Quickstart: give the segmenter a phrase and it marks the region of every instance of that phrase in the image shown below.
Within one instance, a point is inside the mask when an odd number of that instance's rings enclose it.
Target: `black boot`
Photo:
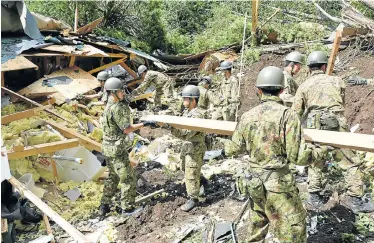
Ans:
[[[193,208],[197,206],[198,202],[198,200],[196,199],[190,199],[183,205],[182,205],[180,209],[183,211],[188,212],[193,209]]]
[[[370,198],[361,198],[347,195],[343,201],[342,199],[342,204],[347,207],[351,209],[355,214],[362,213],[369,213],[374,212],[374,205]]]
[[[107,204],[101,204],[100,208],[99,209],[101,213],[101,216],[104,216],[110,212],[110,206]]]
[[[309,204],[313,207],[317,208],[323,205],[324,204],[322,196],[317,192],[316,193],[312,192],[313,193],[309,193],[309,196],[307,202]]]

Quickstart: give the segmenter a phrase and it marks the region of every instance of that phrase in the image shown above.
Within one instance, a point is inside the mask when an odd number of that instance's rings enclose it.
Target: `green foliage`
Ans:
[[[343,233],[341,237],[343,243],[351,243],[355,242],[355,236],[354,234],[344,233]]]
[[[327,46],[320,43],[313,43],[311,44],[305,43],[304,47],[304,51],[306,54],[307,57],[311,52],[316,51],[324,51],[328,56],[330,55],[330,51]]]
[[[371,9],[370,9],[367,7],[362,3],[357,0],[353,0],[352,2],[351,0],[351,5],[361,12],[362,13],[367,17],[373,19],[374,19],[374,11]]]
[[[355,225],[357,229],[361,234],[366,235],[371,234],[369,233],[374,233],[374,220],[368,214],[360,213],[356,218],[356,220]]]
[[[283,42],[289,43],[296,42],[301,42],[311,40],[318,40],[323,38],[326,33],[325,29],[321,25],[314,23],[307,23],[303,22],[301,23],[287,23],[289,24],[276,23],[269,25],[268,30],[269,33],[275,31],[279,34],[278,37],[278,41]]]
[[[243,53],[243,60],[245,64],[245,65],[249,65],[255,62],[259,61],[261,53],[260,49],[256,48],[245,48],[244,52]]]

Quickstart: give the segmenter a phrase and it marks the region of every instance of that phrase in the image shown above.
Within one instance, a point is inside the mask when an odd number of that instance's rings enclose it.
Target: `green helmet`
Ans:
[[[275,87],[284,88],[284,76],[283,72],[280,68],[273,66],[269,66],[264,68],[263,68],[258,75],[256,83],[256,87],[261,88],[271,87]]]
[[[307,65],[310,66],[314,64],[326,64],[328,63],[328,59],[326,54],[322,51],[314,51],[310,54],[309,55],[307,61]]]
[[[232,68],[233,66],[232,62],[228,61],[224,61],[220,63],[220,67],[218,67],[217,66],[216,71],[223,70],[227,70]]]
[[[201,82],[205,83],[210,85],[212,82],[212,80],[210,76],[205,76],[201,78]]]
[[[117,78],[113,77],[110,78],[106,80],[108,81],[105,82],[104,89],[107,91],[112,91],[121,90],[123,89],[123,85],[121,80]]]
[[[98,73],[97,78],[99,81],[106,81],[109,77],[109,73],[106,71],[102,71]]]
[[[184,99],[184,97],[195,98],[199,98],[200,94],[199,88],[196,86],[192,85],[188,85],[184,87],[181,93],[181,95]]]
[[[140,65],[138,68],[138,75],[140,75],[147,70],[147,67],[144,65]]]
[[[295,51],[293,52],[292,52],[287,55],[286,54],[285,61],[296,63],[300,63],[301,65],[304,61],[304,57],[300,52],[296,51]]]

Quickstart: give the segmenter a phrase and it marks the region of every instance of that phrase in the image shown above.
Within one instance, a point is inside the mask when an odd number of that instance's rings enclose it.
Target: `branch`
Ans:
[[[344,23],[351,26],[354,25],[352,22],[348,21],[346,21],[337,17],[334,17],[329,14],[324,10],[314,1],[313,0],[313,4],[320,10],[323,15],[332,21],[338,23]]]

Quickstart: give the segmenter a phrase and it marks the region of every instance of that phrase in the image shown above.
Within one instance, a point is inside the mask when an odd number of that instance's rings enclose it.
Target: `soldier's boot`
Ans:
[[[101,204],[100,208],[99,209],[102,217],[103,215],[103,217],[110,212],[110,206],[107,204]]]
[[[198,203],[198,199],[191,199],[193,198],[189,199],[184,205],[182,205],[180,209],[185,212],[189,212],[191,210],[195,207],[196,207]]]
[[[207,179],[203,176],[201,174],[200,179],[200,183],[201,187],[200,185],[199,197],[204,197],[205,195],[205,187],[206,187],[208,183]]]
[[[127,217],[134,215],[139,212],[143,210],[143,207],[139,207],[137,208],[123,209],[121,215]]]
[[[311,205],[312,207],[317,208],[323,205],[324,203],[322,196],[317,192],[312,192],[308,194],[310,195],[309,196],[307,202],[307,203]]]
[[[351,209],[355,214],[362,213],[369,213],[374,212],[374,205],[371,199],[362,197],[362,198],[351,196],[347,195],[343,201],[342,199],[342,204],[347,207]]]

